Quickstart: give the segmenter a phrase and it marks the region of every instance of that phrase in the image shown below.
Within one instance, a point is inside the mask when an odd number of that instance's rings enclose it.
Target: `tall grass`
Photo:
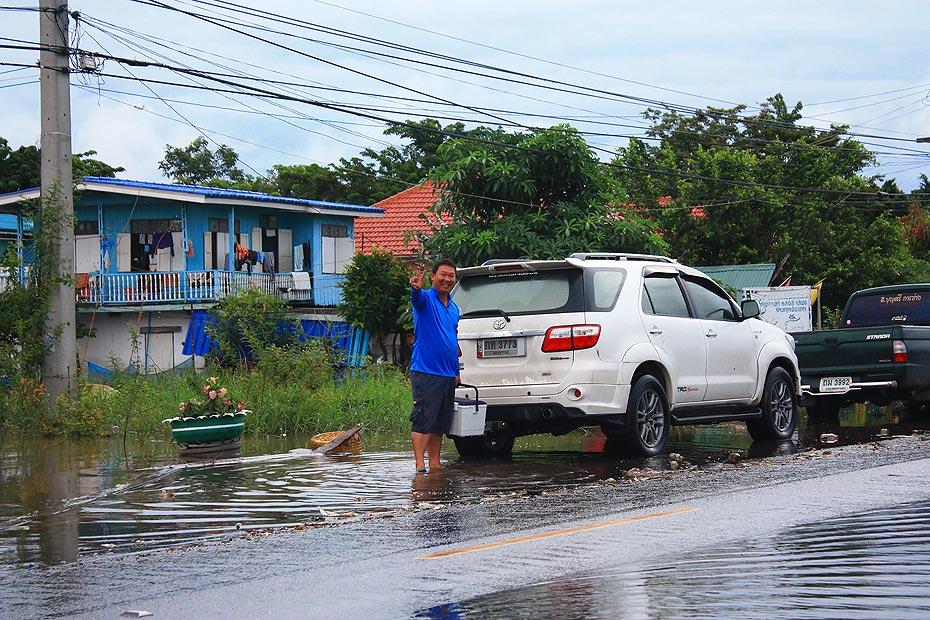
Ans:
[[[131,434],[170,438],[170,429],[161,420],[181,415],[179,403],[201,396],[206,377],[217,377],[217,385],[229,389],[228,395],[252,412],[246,417],[246,434],[314,433],[343,429],[362,422],[368,430],[391,432],[406,429],[412,403],[409,381],[402,371],[386,364],[346,369],[333,364],[325,347],[307,346],[297,354],[266,353],[257,366],[232,368],[210,367],[204,371],[152,377],[134,373],[117,373],[104,385],[84,383],[71,404],[61,402],[50,412],[42,398],[41,385],[15,386],[0,393],[0,427],[55,435],[98,436]]]

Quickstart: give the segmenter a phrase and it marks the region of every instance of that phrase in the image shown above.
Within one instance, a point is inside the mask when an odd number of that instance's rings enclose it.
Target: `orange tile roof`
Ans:
[[[429,232],[429,227],[420,215],[428,213],[429,208],[439,199],[432,182],[427,182],[410,188],[383,200],[372,206],[384,209],[384,216],[380,218],[356,218],[354,228],[356,253],[370,253],[374,247],[389,251],[396,256],[411,256],[416,254],[420,247],[420,243],[412,239],[409,247],[404,245],[404,233],[413,230]]]

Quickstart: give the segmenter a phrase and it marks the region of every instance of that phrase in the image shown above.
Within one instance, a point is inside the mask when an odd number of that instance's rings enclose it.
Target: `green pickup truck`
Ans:
[[[893,401],[903,401],[909,408],[917,409],[930,402],[930,284],[910,284],[863,289],[851,295],[843,312],[839,329],[794,333],[801,377],[802,402],[811,417],[835,417],[842,406],[869,401],[883,406]]]

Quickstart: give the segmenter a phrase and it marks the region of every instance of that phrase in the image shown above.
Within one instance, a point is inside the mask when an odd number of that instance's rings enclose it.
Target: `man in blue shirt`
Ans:
[[[411,439],[418,473],[426,473],[425,458],[426,453],[430,469],[441,469],[440,453],[443,437],[450,429],[453,412],[455,389],[460,381],[457,334],[460,310],[450,296],[456,280],[456,266],[451,260],[441,259],[432,266],[431,288],[423,290],[424,273],[420,273],[410,278],[414,325],[414,340],[410,370],[413,401]]]

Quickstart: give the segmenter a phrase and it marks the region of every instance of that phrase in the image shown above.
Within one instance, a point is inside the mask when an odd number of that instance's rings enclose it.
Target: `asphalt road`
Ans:
[[[645,473],[628,480],[610,481],[564,491],[491,498],[475,504],[434,508],[427,506],[396,516],[236,537],[224,543],[126,556],[101,556],[63,565],[24,572],[0,584],[0,615],[4,618],[117,618],[129,611],[147,611],[156,619],[334,618],[338,617],[405,618],[429,608],[575,574],[673,561],[677,556],[728,543],[771,535],[797,526],[877,508],[929,499],[930,436],[916,435],[851,446],[684,470]],[[444,474],[432,473],[412,481],[412,494],[424,485],[442,485]]]

